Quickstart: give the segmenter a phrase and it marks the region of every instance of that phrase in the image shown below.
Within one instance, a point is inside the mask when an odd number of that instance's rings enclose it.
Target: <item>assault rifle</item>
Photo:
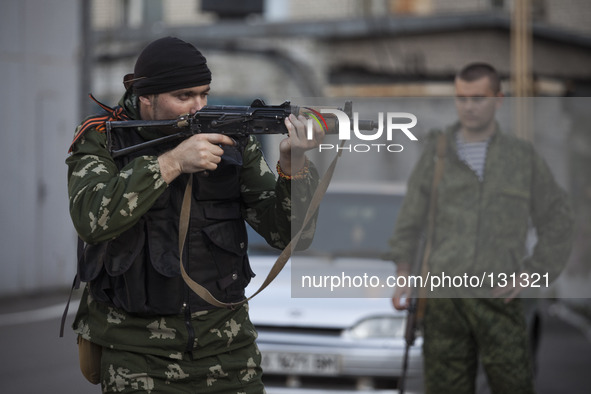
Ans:
[[[266,105],[261,99],[255,99],[250,106],[239,106],[217,105],[205,106],[193,115],[183,115],[175,119],[167,120],[144,120],[106,121],[107,141],[111,141],[110,134],[114,129],[129,128],[158,128],[168,135],[159,138],[116,150],[109,144],[108,148],[114,158],[166,143],[178,142],[200,133],[221,133],[238,139],[253,135],[276,134],[287,134],[288,132],[283,120],[291,114],[298,116],[301,113],[315,113],[313,108],[293,106],[287,101],[280,105]],[[325,131],[329,134],[338,132],[338,118],[331,114],[323,114]],[[362,130],[372,130],[377,127],[377,123],[369,120],[359,120],[358,127]],[[338,108],[352,120],[352,102],[347,101],[343,109]]]
[[[437,140],[435,168],[431,188],[427,225],[425,233],[420,240],[413,271],[414,277],[418,277],[425,278],[429,268],[428,264],[432,246],[435,222],[435,213],[437,206],[438,185],[442,178],[444,171],[444,165],[447,147],[447,139],[444,134],[440,134]],[[413,345],[416,338],[416,333],[425,313],[426,297],[425,288],[426,284],[422,283],[417,287],[413,288],[409,302],[408,313],[405,331],[405,339],[406,343],[403,364],[403,372],[399,386],[400,394],[404,394],[404,389],[408,365],[409,348]]]

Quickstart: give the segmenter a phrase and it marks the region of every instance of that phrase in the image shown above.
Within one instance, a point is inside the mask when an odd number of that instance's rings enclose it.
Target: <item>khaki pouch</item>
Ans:
[[[85,339],[78,335],[77,343],[78,341],[79,356],[80,368],[83,375],[91,384],[98,384],[100,380],[101,365],[102,347]]]

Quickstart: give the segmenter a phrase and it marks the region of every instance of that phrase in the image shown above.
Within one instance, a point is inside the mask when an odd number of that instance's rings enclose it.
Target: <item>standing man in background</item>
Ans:
[[[544,160],[538,155],[531,144],[501,131],[494,117],[503,100],[498,72],[491,66],[483,63],[474,63],[463,68],[455,78],[455,98],[458,122],[442,132],[433,133],[408,182],[408,192],[396,223],[389,256],[397,265],[398,275],[408,276],[423,232],[426,226],[434,172],[437,140],[443,138],[446,146],[443,162],[443,175],[437,189],[434,228],[431,250],[427,264],[430,275],[455,276],[493,274],[495,279],[504,277],[490,293],[473,299],[465,290],[444,289],[446,298],[433,295],[427,299],[423,322],[425,385],[428,393],[474,394],[476,376],[479,360],[483,364],[492,392],[499,394],[534,393],[533,374],[523,307],[518,295],[536,275],[547,275],[550,282],[559,275],[569,256],[573,231],[573,219],[567,196],[557,184]],[[411,288],[397,288],[392,300],[395,308],[401,310],[407,308]],[[536,230],[538,240],[532,255],[527,257],[525,246],[530,220]],[[516,287],[511,286],[510,274],[516,274]]]

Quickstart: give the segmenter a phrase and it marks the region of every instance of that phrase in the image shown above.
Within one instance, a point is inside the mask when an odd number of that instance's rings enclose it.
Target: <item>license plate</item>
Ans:
[[[339,361],[338,356],[334,355],[311,354],[303,353],[264,352],[262,354],[262,364],[263,372],[272,373],[288,373],[314,375],[337,375],[339,372]]]

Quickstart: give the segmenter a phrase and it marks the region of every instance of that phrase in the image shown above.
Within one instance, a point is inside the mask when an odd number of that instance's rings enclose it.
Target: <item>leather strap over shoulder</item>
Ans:
[[[421,263],[421,276],[425,278],[429,269],[428,263],[430,256],[432,246],[435,223],[435,218],[437,202],[437,195],[438,187],[444,173],[444,163],[447,150],[447,137],[445,133],[443,133],[438,136],[436,148],[435,165],[434,174],[431,187],[426,237],[426,243],[423,256]],[[424,315],[426,303],[424,302],[418,302],[417,315],[418,320],[421,320]],[[419,291],[419,299],[425,298],[426,291],[426,287],[421,287]]]
[[[233,309],[247,302],[266,288],[282,270],[289,259],[303,232],[307,225],[313,217],[319,206],[332,178],[338,159],[342,155],[342,150],[341,149],[331,163],[320,181],[308,207],[302,226],[289,243],[283,250],[277,259],[264,281],[256,292],[249,297],[241,301],[233,303],[226,303],[218,300],[204,287],[189,277],[184,268],[182,260],[184,245],[188,230],[190,214],[193,174],[190,175],[189,180],[186,186],[179,221],[179,242],[180,264],[181,274],[186,284],[200,297],[212,305],[221,308],[226,308]]]

